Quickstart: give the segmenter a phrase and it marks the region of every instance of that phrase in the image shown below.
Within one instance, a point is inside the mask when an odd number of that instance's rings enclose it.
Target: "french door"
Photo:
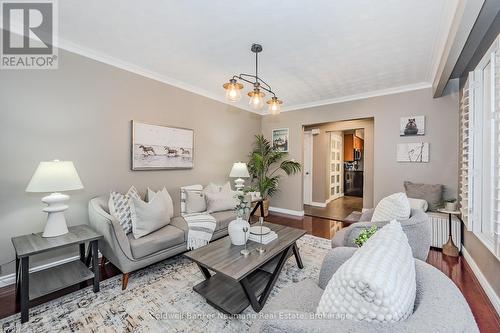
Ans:
[[[329,189],[330,193],[330,201],[338,198],[343,196],[343,136],[342,132],[330,132],[330,160],[329,167],[330,175],[329,179],[330,185]]]

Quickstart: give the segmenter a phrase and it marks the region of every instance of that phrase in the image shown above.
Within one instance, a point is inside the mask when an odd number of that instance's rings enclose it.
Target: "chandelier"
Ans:
[[[238,102],[241,98],[241,90],[243,89],[243,85],[237,81],[240,80],[252,84],[253,90],[247,94],[250,98],[249,103],[252,108],[256,110],[259,110],[263,108],[264,104],[265,91],[272,95],[271,99],[266,102],[269,106],[269,112],[274,115],[279,114],[281,108],[280,106],[283,102],[277,98],[275,94],[267,83],[258,76],[258,55],[263,49],[261,44],[252,44],[251,51],[255,53],[255,75],[247,74],[242,73],[238,75],[234,75],[229,81],[222,86],[226,91],[226,100],[230,102]]]

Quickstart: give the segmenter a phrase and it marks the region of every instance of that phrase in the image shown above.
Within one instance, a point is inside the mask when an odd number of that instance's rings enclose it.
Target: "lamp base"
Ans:
[[[41,199],[45,203],[49,205],[42,210],[48,213],[46,225],[43,233],[41,237],[54,237],[66,234],[68,231],[64,214],[64,212],[69,206],[65,203],[69,200],[69,196],[64,194],[58,193],[53,193]]]
[[[234,180],[235,184],[235,187],[237,191],[243,191],[244,185],[244,181],[245,183],[244,179],[240,178]]]

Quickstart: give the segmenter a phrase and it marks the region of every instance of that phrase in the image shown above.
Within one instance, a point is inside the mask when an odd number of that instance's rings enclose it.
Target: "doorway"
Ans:
[[[362,119],[323,123],[304,126],[303,145],[304,150],[303,179],[303,198],[305,215],[312,216],[339,222],[348,222],[359,214],[363,207],[371,207],[373,198],[373,118]]]

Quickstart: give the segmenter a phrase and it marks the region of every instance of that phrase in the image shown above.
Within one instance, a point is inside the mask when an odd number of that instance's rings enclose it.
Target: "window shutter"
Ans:
[[[491,101],[492,105],[491,109],[493,113],[492,118],[492,177],[493,182],[492,187],[493,200],[492,203],[493,212],[492,217],[495,252],[496,256],[500,257],[500,55],[498,49],[491,53],[491,66],[492,70],[491,83],[491,93],[492,97]]]
[[[460,102],[460,166],[459,189],[459,203],[463,221],[467,230],[471,231],[472,227],[473,211],[472,213],[473,203],[473,166],[473,114],[472,110],[474,105],[473,72],[470,72],[467,80],[462,90],[462,94]]]

